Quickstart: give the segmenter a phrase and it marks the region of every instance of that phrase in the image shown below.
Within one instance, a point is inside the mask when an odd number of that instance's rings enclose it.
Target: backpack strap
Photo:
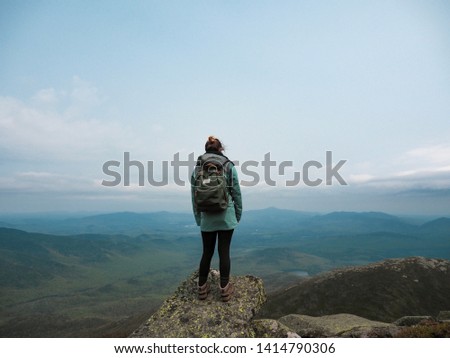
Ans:
[[[197,160],[196,167],[200,167],[206,162],[209,160],[213,162],[220,164],[223,168],[228,163],[234,164],[229,158],[224,155],[220,154],[210,153],[206,153],[204,154],[199,156]]]

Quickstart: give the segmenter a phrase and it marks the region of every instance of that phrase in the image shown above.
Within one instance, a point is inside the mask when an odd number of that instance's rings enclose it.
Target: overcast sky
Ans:
[[[164,186],[139,185],[137,167],[130,167],[130,186],[123,185],[124,153],[128,152],[131,160],[154,163],[153,177],[161,180],[163,161],[173,161],[177,152],[181,160],[187,160],[190,154],[201,155],[206,137],[212,133],[224,141],[227,156],[241,164],[250,161],[260,163],[250,169],[261,177],[257,185],[243,186],[244,210],[272,206],[308,211],[328,212],[338,210],[371,211],[432,215],[450,215],[450,21],[450,2],[444,1],[312,1],[0,1],[0,212],[81,211],[190,211],[189,187],[176,184],[173,166],[169,166],[169,184]],[[332,166],[345,160],[337,172],[348,185],[341,185],[334,176],[331,185],[326,185],[326,151],[332,152]],[[106,187],[101,183],[115,178],[103,172],[103,164],[109,161],[120,161],[120,167],[109,167],[121,175],[121,184]],[[265,182],[263,162],[267,152],[276,163],[269,172],[275,187]],[[306,178],[322,184],[313,187],[305,185],[303,165],[315,160]],[[294,179],[294,172],[302,172],[300,184],[287,187],[285,182]],[[238,166],[239,178],[248,182],[254,180]],[[293,165],[280,172],[279,163],[290,160]],[[180,177],[187,180],[188,170],[182,167]]]

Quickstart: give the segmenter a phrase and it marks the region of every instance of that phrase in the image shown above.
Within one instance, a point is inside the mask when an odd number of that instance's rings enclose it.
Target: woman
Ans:
[[[210,290],[210,285],[208,281],[208,275],[217,240],[218,244],[220,278],[220,290],[222,301],[226,302],[229,301],[234,290],[232,283],[230,281],[230,246],[233,232],[240,220],[242,212],[242,201],[240,188],[236,170],[232,162],[223,154],[224,148],[220,140],[210,135],[205,145],[205,154],[199,157],[196,168],[193,173],[192,178],[192,200],[195,219],[198,226],[200,226],[203,245],[203,252],[199,267],[198,297],[202,300],[206,299]],[[200,211],[195,202],[195,182],[198,171],[204,169],[206,163],[212,163],[218,163],[223,169],[223,174],[226,180],[228,194],[228,205],[225,201],[225,209],[220,211]]]

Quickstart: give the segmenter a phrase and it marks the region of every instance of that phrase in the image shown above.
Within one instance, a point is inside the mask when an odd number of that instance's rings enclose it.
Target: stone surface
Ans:
[[[232,277],[231,281],[234,285],[235,291],[230,301],[226,303],[221,302],[219,288],[219,272],[211,270],[210,275],[211,291],[207,299],[203,301],[199,300],[197,295],[198,273],[192,274],[186,281],[182,282],[174,294],[165,301],[158,311],[153,314],[145,323],[130,335],[130,337],[193,338],[208,337],[223,338],[230,337],[255,337],[255,332],[252,326],[252,319],[259,310],[266,300],[266,296],[262,280],[253,276],[240,276]]]
[[[402,331],[402,328],[395,325],[389,325],[387,326],[376,326],[372,327],[368,326],[364,327],[356,327],[339,335],[340,338],[394,338],[398,333]]]
[[[319,317],[314,317],[305,315],[292,314],[279,318],[279,321],[302,337],[306,338],[317,337],[360,337],[383,336],[390,336],[398,330],[395,325],[382,322],[373,321],[350,314],[342,314],[330,315]],[[379,333],[375,333],[378,329]]]
[[[422,322],[425,321],[433,321],[433,318],[430,316],[404,316],[394,322],[395,325],[400,326],[412,326],[417,325]]]
[[[450,311],[440,311],[437,317],[437,320],[440,321],[450,322]]]
[[[291,329],[280,322],[276,320],[268,319],[261,319],[259,320],[254,320],[252,324],[253,328],[255,332],[255,336],[258,338],[300,338],[300,336]]]

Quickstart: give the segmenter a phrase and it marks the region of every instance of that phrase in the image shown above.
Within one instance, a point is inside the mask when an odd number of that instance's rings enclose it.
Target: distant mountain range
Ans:
[[[43,216],[11,215],[0,217],[1,226],[11,228],[32,232],[61,235],[94,234],[114,234],[112,235],[124,234],[130,236],[134,236],[147,233],[170,232],[179,231],[196,225],[192,215],[184,213],[163,212],[147,213],[121,212],[76,217],[52,216],[54,215]]]
[[[126,212],[75,217],[53,216],[28,217],[21,215],[0,216],[0,241],[0,336],[18,337],[57,336],[90,336],[110,334],[119,321],[134,322],[133,317],[140,317],[155,309],[186,275],[196,269],[201,255],[201,243],[199,229],[194,222],[192,214],[163,212],[153,213],[137,213]],[[261,210],[247,211],[235,233],[232,243],[232,275],[251,274],[263,278],[267,292],[274,292],[321,273],[347,266],[360,266],[387,259],[420,256],[431,258],[450,259],[450,218],[440,218],[421,222],[376,212],[361,213],[337,212],[324,215],[272,208]],[[216,256],[212,267],[218,264]]]
[[[403,218],[379,212],[334,212],[327,214],[320,214],[273,208],[245,211],[239,228],[240,232],[255,231],[263,232],[267,230],[274,231],[294,230],[305,235],[310,234],[337,234],[342,233],[351,234],[381,232],[390,232],[403,233],[416,232],[419,228],[425,231],[434,231],[438,230],[444,233],[450,231],[450,218],[436,218],[422,225],[414,224]],[[197,228],[192,214],[162,211],[147,213],[121,212],[83,216],[43,215],[36,216],[23,214],[19,215],[0,215],[0,227],[7,227],[26,231],[53,234],[71,235],[91,233],[96,234],[121,234],[132,236],[143,234],[187,230],[196,231]]]

